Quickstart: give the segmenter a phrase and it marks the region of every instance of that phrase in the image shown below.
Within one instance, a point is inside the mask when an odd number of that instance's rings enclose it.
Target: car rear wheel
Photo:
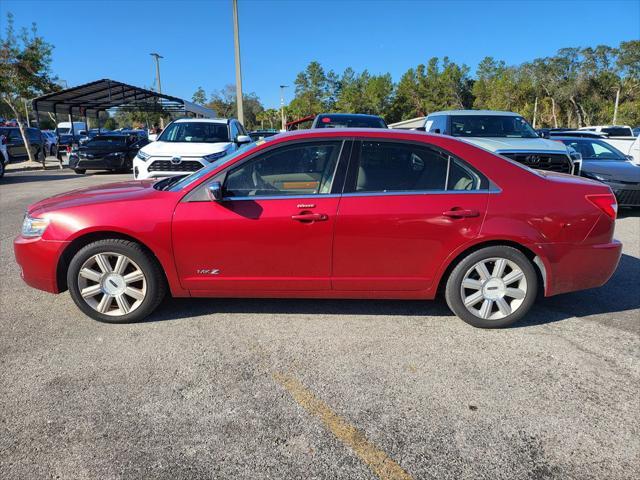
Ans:
[[[84,174],[86,173],[86,169],[74,169],[74,172],[77,174]]]
[[[166,285],[163,273],[156,260],[137,243],[119,239],[108,239],[91,243],[80,250],[71,260],[67,274],[67,283],[74,302],[85,314],[98,321],[112,323],[126,323],[140,321],[155,310],[166,294]]]
[[[2,158],[0,158],[0,177],[1,179],[4,175],[5,171],[4,159]]]
[[[507,246],[494,246],[478,250],[464,257],[455,267],[448,278],[445,295],[448,306],[459,318],[476,327],[483,328],[499,328],[508,326],[519,320],[528,313],[534,302],[537,294],[538,280],[534,267],[527,257],[517,249]]]

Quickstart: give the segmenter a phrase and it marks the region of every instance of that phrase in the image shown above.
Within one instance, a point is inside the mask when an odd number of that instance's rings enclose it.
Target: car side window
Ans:
[[[482,179],[479,174],[475,172],[459,161],[450,157],[449,160],[449,169],[447,177],[447,190],[457,191],[461,190],[468,191],[481,189],[482,185]]]
[[[409,144],[381,142],[362,142],[356,182],[356,192],[421,191],[428,190],[445,190],[446,184],[448,157],[435,150],[425,147]]]
[[[241,197],[270,196],[287,196],[317,194],[327,194],[331,192],[331,187],[341,149],[342,141],[330,141],[299,144],[277,148],[245,163],[229,172],[224,185],[224,194],[226,198]]]
[[[445,133],[446,121],[446,117],[441,115],[437,115],[435,116],[429,117],[425,125],[425,131],[433,133]]]

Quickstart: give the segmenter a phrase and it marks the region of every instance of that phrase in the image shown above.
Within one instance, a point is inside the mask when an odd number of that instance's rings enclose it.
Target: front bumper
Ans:
[[[59,288],[57,280],[57,266],[61,255],[69,242],[43,240],[42,238],[27,238],[19,236],[14,239],[14,252],[16,260],[21,269],[21,275],[24,281],[31,287],[53,293],[59,293]]]
[[[80,157],[75,152],[69,156],[69,167],[73,169],[100,170],[111,170],[124,168],[126,164],[126,156],[116,157],[111,157],[93,158],[89,159]]]
[[[188,158],[183,159],[178,163],[172,163],[170,158],[166,157],[152,157],[145,161],[135,157],[133,163],[134,179],[140,180],[152,178],[166,177],[189,174],[202,168],[209,164],[201,158]]]
[[[622,252],[622,243],[614,239],[611,243],[590,245],[561,243],[549,244],[537,244],[534,248],[542,259],[545,267],[546,281],[545,296],[549,296],[581,290],[600,287],[609,280],[617,268]]]

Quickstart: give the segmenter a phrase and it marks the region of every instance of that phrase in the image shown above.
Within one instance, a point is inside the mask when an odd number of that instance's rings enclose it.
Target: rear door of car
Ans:
[[[23,139],[18,128],[10,128],[9,131],[7,149],[10,158],[15,159],[23,159],[27,156],[26,149]]]
[[[332,266],[332,288],[336,290],[413,291],[428,289],[442,263],[453,250],[475,238],[479,234],[487,206],[489,182],[485,177],[463,161],[426,144],[397,141],[363,140],[355,143],[335,226]]]

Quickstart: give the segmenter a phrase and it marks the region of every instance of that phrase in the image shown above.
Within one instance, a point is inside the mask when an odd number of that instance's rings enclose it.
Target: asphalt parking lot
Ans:
[[[80,187],[131,178],[127,175],[95,174],[80,177],[67,169],[9,173],[0,182],[0,479],[61,478],[219,478],[470,479],[527,478],[624,479],[640,477],[640,210],[624,211],[617,223],[617,237],[624,242],[624,255],[613,279],[600,289],[540,300],[527,320],[503,331],[476,330],[451,315],[443,302],[168,299],[146,323],[108,326],[83,317],[67,294],[54,296],[23,285],[11,246],[27,205],[44,197]]]

